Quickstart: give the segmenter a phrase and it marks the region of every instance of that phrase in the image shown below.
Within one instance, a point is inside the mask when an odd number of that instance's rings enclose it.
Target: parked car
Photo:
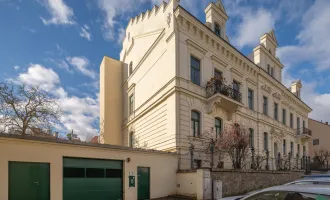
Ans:
[[[330,174],[313,174],[311,175],[307,175],[303,177],[304,179],[313,178],[330,178]]]
[[[274,200],[272,199],[281,200],[330,200],[330,188],[329,186],[321,185],[281,185],[283,186],[278,186],[267,188],[246,196],[242,198],[239,199],[241,200]]]
[[[310,178],[300,179],[283,185],[299,185],[310,184],[325,185],[329,185],[330,187],[330,177],[328,178]]]

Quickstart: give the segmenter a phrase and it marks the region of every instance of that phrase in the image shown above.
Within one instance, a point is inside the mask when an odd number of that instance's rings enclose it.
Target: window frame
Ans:
[[[249,146],[251,149],[254,148],[254,129],[253,128],[249,128]]]
[[[193,137],[197,137],[200,136],[201,132],[201,113],[199,111],[195,110],[191,110],[191,128],[193,132]],[[193,118],[193,113],[196,113],[198,117],[198,120]],[[196,133],[196,129],[195,131],[196,126],[197,124],[197,135]]]
[[[294,128],[293,115],[293,113],[290,113],[290,128]]]
[[[134,107],[135,102],[135,98],[134,93],[133,93],[129,95],[129,115],[132,115],[134,113],[135,107],[134,109],[135,105]]]
[[[133,62],[131,61],[129,65],[129,76],[131,76],[133,72]]]
[[[215,130],[216,138],[218,138],[219,137],[222,131],[222,119],[218,117],[216,117],[215,120],[215,124],[214,128],[215,126]],[[217,121],[221,122],[220,123],[220,125],[217,125]],[[218,131],[219,129],[219,133]]]
[[[285,126],[286,124],[286,110],[284,107],[282,110],[282,122]]]
[[[315,146],[319,145],[319,138],[315,139],[313,139],[313,146]]]
[[[268,151],[269,150],[268,145],[268,133],[266,132],[264,132],[264,151]]]
[[[268,97],[264,96],[263,97],[263,114],[267,116],[268,116]]]
[[[129,147],[134,148],[134,133],[132,130],[129,134]]]
[[[254,91],[252,89],[248,88],[248,106],[250,110],[254,110]]]
[[[278,120],[278,103],[276,102],[274,102],[274,119],[277,120]]]
[[[191,82],[195,84],[200,86],[201,84],[201,59],[200,59],[197,57],[191,54],[190,57],[190,78]],[[198,70],[196,66],[193,66],[193,62],[192,62],[193,60],[198,61],[199,65],[198,68],[199,68]],[[198,75],[198,80],[197,78]],[[196,81],[195,79],[196,77]]]
[[[214,33],[219,37],[221,37],[221,27],[218,23],[214,23]],[[217,32],[218,30],[218,34]]]

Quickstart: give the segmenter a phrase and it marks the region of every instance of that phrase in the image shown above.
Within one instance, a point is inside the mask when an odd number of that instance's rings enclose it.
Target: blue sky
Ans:
[[[130,18],[151,8],[155,4],[160,4],[160,0],[42,0],[0,0],[0,81],[11,80],[32,84],[39,84],[43,89],[56,95],[62,108],[66,112],[61,119],[62,125],[58,127],[63,133],[72,129],[84,139],[92,135],[97,134],[99,109],[98,101],[99,65],[104,55],[118,59],[121,48],[121,41],[125,36],[125,28]],[[317,120],[330,121],[330,90],[327,84],[330,79],[329,73],[330,67],[330,37],[330,0],[222,0],[230,18],[227,23],[227,33],[231,43],[247,56],[257,44],[261,35],[274,28],[279,45],[277,54],[285,66],[283,74],[283,82],[287,87],[292,80],[300,78],[303,82],[303,98],[315,111],[310,115]],[[180,4],[202,21],[205,22],[204,8],[212,1],[206,0],[181,0]]]

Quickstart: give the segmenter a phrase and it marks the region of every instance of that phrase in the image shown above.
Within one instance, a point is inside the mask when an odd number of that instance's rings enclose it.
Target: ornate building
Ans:
[[[277,40],[273,30],[260,36],[260,43],[248,57],[244,55],[230,44],[226,31],[228,17],[221,1],[209,4],[205,10],[206,22],[201,22],[181,6],[179,0],[171,0],[131,19],[126,29],[126,36],[120,56],[120,62],[105,56],[102,62],[100,76],[101,142],[112,144],[169,151],[176,151],[180,154],[179,163],[181,169],[191,168],[191,163],[200,166],[209,166],[209,163],[203,162],[204,153],[194,153],[193,162],[189,150],[191,144],[201,145],[204,141],[198,136],[205,132],[209,132],[215,135],[220,133],[228,125],[237,122],[249,128],[250,134],[250,144],[258,152],[268,151],[270,157],[275,157],[280,153],[285,156],[291,151],[291,155],[300,157],[308,151],[308,143],[312,139],[308,129],[308,114],[313,110],[301,100],[300,96],[302,85],[300,80],[293,82],[290,89],[286,88],[282,83],[282,72],[283,66],[276,56]],[[210,79],[219,76],[226,80],[219,85],[214,85]],[[230,163],[224,162],[225,167],[231,167]]]

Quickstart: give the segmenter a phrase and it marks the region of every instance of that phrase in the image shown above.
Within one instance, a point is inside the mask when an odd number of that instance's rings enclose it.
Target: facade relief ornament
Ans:
[[[172,14],[170,13],[168,13],[167,20],[168,27],[170,27],[172,18]]]
[[[268,85],[263,85],[261,88],[268,93],[271,93],[271,87],[267,86]]]
[[[280,94],[275,92],[274,94],[273,92],[273,97],[279,100],[281,100],[281,95]]]

